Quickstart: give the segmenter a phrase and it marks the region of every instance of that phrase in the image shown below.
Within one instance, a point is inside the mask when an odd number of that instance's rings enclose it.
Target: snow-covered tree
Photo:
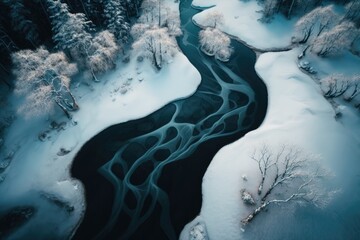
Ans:
[[[91,43],[92,36],[88,31],[90,27],[91,22],[87,20],[83,13],[70,13],[67,4],[62,3],[58,0],[47,0],[52,27],[53,35],[53,39],[58,49],[72,52],[77,51],[83,52],[85,47]]]
[[[216,11],[210,11],[206,16],[204,19],[203,24],[207,27],[217,28],[220,25],[224,24],[224,18],[223,14],[218,11],[214,10]]]
[[[357,74],[349,78],[349,82],[350,86],[348,92],[347,90],[347,94],[344,94],[344,98],[345,100],[350,102],[351,101],[355,98],[360,94],[360,74]]]
[[[151,28],[149,24],[139,23],[135,24],[134,24],[131,29],[130,33],[132,37],[136,40],[137,39],[142,35],[149,29]]]
[[[262,16],[259,20],[262,22],[263,22],[267,23],[271,21],[273,17],[278,11],[278,7],[279,1],[277,0],[264,0],[263,5]]]
[[[15,87],[16,93],[26,96],[25,104],[18,110],[28,116],[34,115],[38,115],[50,112],[54,108],[55,104],[59,106],[70,119],[69,111],[73,111],[79,109],[75,99],[70,91],[70,77],[76,73],[77,69],[76,65],[68,62],[64,53],[63,52],[53,53],[49,53],[45,48],[41,47],[35,50],[22,50],[14,53],[12,56],[14,67],[14,74],[17,79]]]
[[[230,57],[232,52],[230,46],[231,41],[230,38],[219,30],[215,28],[207,28],[204,30],[200,31],[199,35],[200,41],[201,50],[205,52],[207,55],[214,56],[220,60],[223,61],[228,61]]]
[[[170,9],[166,9],[164,12],[162,19],[162,27],[166,27],[170,36],[179,36],[183,33],[182,32],[180,28],[180,19],[179,12],[177,11],[171,11]]]
[[[311,51],[315,52],[317,55],[322,56],[337,55],[341,54],[345,50],[349,50],[355,40],[359,34],[359,30],[355,28],[354,24],[348,21],[342,21],[340,24],[325,32],[324,32],[314,40],[312,44]]]
[[[344,94],[350,87],[350,82],[348,78],[342,74],[332,74],[320,80],[321,86],[323,93],[326,98],[333,98],[338,97]]]
[[[114,35],[106,31],[98,33],[95,37],[90,33],[91,27],[91,22],[87,20],[84,14],[80,13],[75,13],[77,14],[70,13],[66,4],[56,0],[49,0],[49,8],[51,15],[51,20],[53,27],[53,31],[54,33],[53,38],[58,48],[67,52],[75,59],[79,67],[89,71],[94,80],[97,81],[96,73],[103,72],[113,67],[117,50],[118,49],[116,45]]]
[[[169,36],[167,28],[152,27],[146,30],[143,34],[139,36],[137,40],[134,42],[133,47],[140,55],[152,60],[157,69],[161,69],[164,63],[169,62],[178,51],[175,39]],[[133,28],[137,28],[136,23]]]
[[[295,34],[292,40],[293,42],[302,43],[306,43],[309,39],[313,39],[320,35],[324,31],[330,29],[340,21],[339,15],[335,13],[333,9],[333,5],[322,7],[318,7],[302,17],[298,20],[295,26]]]
[[[38,28],[34,22],[30,19],[30,12],[24,5],[24,0],[5,0],[4,2],[10,7],[11,11],[10,13],[12,25],[13,29],[20,34],[23,34],[26,40],[30,42],[33,46],[37,46],[39,42],[39,33]]]
[[[173,11],[169,8],[163,6],[163,0],[145,0],[142,5],[143,12],[139,19],[138,18],[138,23],[142,23],[151,26],[157,26],[160,28],[166,27],[168,30],[170,36],[177,36],[181,35],[180,23],[180,19],[178,11]]]
[[[87,52],[86,60],[87,68],[91,73],[93,78],[97,81],[95,73],[102,73],[106,71],[115,67],[115,63],[116,55],[118,48],[115,42],[115,39],[113,34],[106,30],[97,34],[93,39],[86,52]]]
[[[3,26],[0,25],[0,49],[3,49],[5,52],[10,53],[14,51],[14,50],[18,50],[18,48],[12,39],[8,34]]]
[[[152,25],[156,25],[160,27],[162,22],[162,18],[161,20],[162,14],[162,0],[144,0],[141,6],[142,10],[143,10],[142,14],[139,19],[139,22],[146,23]]]
[[[360,25],[360,1],[358,0],[353,0],[347,4],[345,8],[346,8],[345,19],[347,19],[354,22],[356,24]]]
[[[295,146],[282,146],[277,151],[265,145],[262,149],[258,150],[252,155],[252,159],[257,163],[260,174],[260,184],[256,190],[260,200],[254,200],[255,204],[255,209],[246,217],[241,221],[245,225],[249,223],[260,213],[272,205],[281,205],[293,203],[307,204],[311,204],[317,207],[325,207],[330,201],[336,192],[326,187],[324,182],[331,176],[331,172],[320,164],[319,159],[306,153]],[[243,192],[251,192],[252,190],[244,188]]]
[[[104,0],[104,12],[105,24],[108,30],[112,33],[113,33],[116,39],[119,43],[124,43],[128,41],[128,36],[130,28],[128,23],[126,19],[126,14],[124,9],[120,1],[118,0]]]

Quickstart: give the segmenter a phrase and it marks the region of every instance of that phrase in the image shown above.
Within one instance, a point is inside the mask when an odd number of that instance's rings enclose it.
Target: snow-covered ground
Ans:
[[[149,61],[138,62],[132,55],[129,63],[118,62],[119,68],[101,77],[101,83],[80,84],[73,92],[79,103],[80,111],[73,113],[73,121],[67,120],[60,111],[53,116],[28,119],[18,117],[8,130],[6,136],[6,152],[13,152],[11,164],[0,176],[3,180],[0,184],[0,212],[18,206],[33,206],[37,209],[36,213],[29,222],[10,238],[19,239],[29,237],[30,232],[33,239],[53,239],[70,233],[79,221],[85,208],[83,189],[80,182],[70,177],[69,170],[73,159],[85,142],[104,129],[112,125],[143,117],[153,112],[172,101],[189,96],[196,91],[201,79],[200,75],[183,54],[179,52],[175,57],[172,62],[163,67],[162,71],[156,71]],[[169,3],[174,10],[178,8],[178,3]],[[54,119],[58,125],[53,128],[49,125]],[[44,141],[40,141],[38,137],[40,133],[44,133]],[[32,230],[43,229],[37,233]],[[64,155],[64,151],[71,151]],[[12,100],[16,102],[15,95]]]
[[[290,43],[294,25],[295,23],[295,19],[288,21],[282,16],[276,16],[274,20],[269,24],[263,24],[257,20],[261,18],[261,13],[259,12],[262,8],[257,3],[257,1],[224,0],[195,0],[191,3],[195,7],[206,7],[215,6],[205,10],[193,17],[193,20],[198,24],[206,27],[206,15],[212,12],[216,11],[223,13],[224,23],[217,26],[220,30],[241,40],[250,46],[261,49],[287,47]]]
[[[265,144],[276,147],[282,144],[296,145],[307,152],[320,156],[324,165],[329,166],[335,173],[341,185],[354,180],[358,172],[350,167],[350,163],[357,162],[360,156],[360,124],[360,114],[349,105],[340,106],[343,115],[339,120],[335,120],[335,112],[333,106],[324,98],[317,82],[298,68],[297,56],[301,51],[300,47],[290,51],[277,53],[269,52],[259,56],[255,68],[258,74],[264,81],[267,86],[269,101],[267,115],[261,126],[234,143],[224,147],[216,154],[205,174],[202,187],[203,201],[200,216],[186,226],[182,233],[182,240],[190,236],[187,232],[199,223],[205,224],[209,239],[244,239],[241,221],[252,211],[242,202],[240,191],[243,188],[256,190],[260,180],[257,163],[250,158],[254,150]],[[265,25],[259,22],[260,14],[256,12],[261,8],[254,1],[246,2],[235,0],[194,0],[192,5],[200,7],[216,6],[200,13],[194,17],[194,21],[201,25],[209,12],[218,11],[224,14],[224,24],[218,28],[256,48],[267,48],[282,47],[290,45],[292,21],[288,21],[278,16],[271,24]],[[360,58],[347,54],[336,59],[324,59],[308,54],[307,58],[318,72],[318,78],[334,72],[359,73]],[[247,176],[247,182],[242,179],[243,175]],[[342,197],[340,193],[337,197]]]

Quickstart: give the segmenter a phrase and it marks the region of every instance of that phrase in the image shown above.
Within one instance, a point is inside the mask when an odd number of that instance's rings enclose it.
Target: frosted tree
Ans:
[[[200,41],[201,50],[205,52],[207,55],[214,56],[217,58],[222,61],[228,61],[230,57],[232,52],[230,46],[231,42],[230,38],[219,30],[215,28],[207,28],[204,30],[200,31],[199,35]]]
[[[327,98],[333,98],[338,97],[344,94],[350,87],[350,83],[349,79],[342,74],[332,74],[320,80],[321,87],[324,95]]]
[[[68,7],[65,3],[62,3],[58,0],[48,0],[48,6],[52,27],[53,35],[53,39],[56,44],[56,47],[61,50],[67,51],[71,53],[77,52],[83,53],[85,51],[84,48],[91,43],[92,36],[88,31],[90,27],[91,22],[87,20],[83,13],[70,13]],[[75,54],[79,56],[79,53]]]
[[[132,37],[136,40],[137,39],[142,35],[148,30],[151,28],[149,24],[139,23],[135,24],[134,24],[131,29],[130,33]]]
[[[130,28],[128,23],[126,19],[125,11],[119,0],[105,0],[104,3],[104,12],[105,24],[108,30],[115,36],[116,40],[120,43],[124,43],[128,41],[128,36]]]
[[[352,1],[346,5],[346,11],[345,16],[344,18],[354,22],[354,23],[359,24],[360,24],[360,1],[358,0],[354,0]]]
[[[166,27],[170,36],[179,36],[183,33],[182,32],[180,28],[180,19],[179,12],[177,11],[172,11],[168,8],[164,11],[163,15],[162,20],[163,21],[161,26],[164,27]]]
[[[1,60],[5,60],[6,62],[7,56],[8,56],[13,52],[19,49],[12,39],[8,34],[3,26],[0,23],[0,53],[2,57],[3,58]],[[2,63],[0,60],[0,68],[3,69],[8,75],[10,72],[10,71],[6,65],[2,64]],[[0,80],[4,83],[10,88],[11,88],[11,84],[6,81],[5,78],[1,77]]]
[[[216,28],[220,25],[224,24],[224,18],[223,14],[218,11],[215,10],[208,13],[205,18],[203,24],[208,27]]]
[[[75,59],[79,67],[89,71],[93,79],[97,81],[96,73],[102,72],[113,67],[115,58],[117,51],[114,35],[106,31],[99,33],[95,37],[90,33],[91,29],[91,22],[87,20],[84,14],[80,13],[73,14],[69,12],[67,5],[58,1],[49,0],[51,19],[54,33],[53,38],[58,48],[67,52]]]
[[[9,6],[11,10],[10,14],[11,18],[12,26],[15,31],[23,35],[27,41],[29,41],[33,46],[37,46],[39,42],[39,38],[38,29],[36,25],[30,18],[30,11],[24,5],[24,0],[5,0],[4,2]]]
[[[320,35],[324,31],[330,29],[340,21],[339,15],[334,12],[332,5],[324,7],[318,7],[302,17],[298,20],[295,26],[295,34],[292,39],[293,42],[301,43],[302,44],[307,42],[311,38],[313,39]]]
[[[169,36],[167,28],[152,27],[144,32],[134,43],[133,46],[134,50],[138,52],[139,55],[147,58],[151,60],[157,69],[161,69],[164,63],[169,62],[178,51],[175,39]],[[133,28],[136,27],[136,23]]]
[[[151,26],[166,27],[168,30],[170,36],[177,36],[181,35],[179,13],[176,11],[172,11],[169,7],[164,7],[161,0],[145,0],[142,5],[143,12],[138,21],[140,23],[146,24]]]
[[[330,55],[332,56],[341,54],[345,50],[349,50],[355,40],[359,34],[359,30],[355,28],[354,24],[348,21],[342,21],[341,24],[334,27],[330,30],[321,34],[321,35],[314,40],[312,44],[311,51],[315,52],[317,55],[325,57]]]
[[[144,0],[141,6],[141,7],[143,11],[141,17],[139,18],[139,22],[151,24],[149,25],[156,25],[160,27],[162,22],[162,17],[161,19],[162,13],[162,8],[161,6],[162,0]]]
[[[349,79],[349,82],[350,86],[348,92],[344,97],[345,100],[350,102],[351,101],[360,94],[360,74],[357,74],[353,76]]]
[[[45,48],[41,47],[35,50],[22,50],[12,54],[12,58],[14,66],[14,74],[17,79],[15,87],[15,92],[26,97],[24,105],[20,107],[19,111],[23,113],[27,116],[43,114],[49,112],[57,105],[63,110],[67,117],[70,117],[69,111],[73,111],[78,109],[78,105],[70,90],[70,77],[76,73],[77,69],[76,65],[68,62],[64,53],[63,52],[55,53],[49,53]]]
[[[244,225],[248,224],[261,212],[273,205],[288,205],[292,203],[305,204],[310,204],[321,208],[326,206],[333,197],[336,191],[330,190],[326,187],[326,180],[332,176],[331,172],[320,164],[319,159],[306,153],[295,146],[283,146],[276,150],[272,149],[267,146],[265,146],[259,150],[256,150],[252,156],[252,158],[257,164],[261,174],[259,186],[257,190],[257,195],[259,196],[259,200],[252,199],[252,203],[256,205],[254,210],[246,217],[241,221]],[[250,196],[249,190],[243,189],[242,192]]]
[[[272,19],[275,13],[276,14],[278,11],[278,4],[279,4],[278,0],[264,0],[262,13],[262,17],[259,20],[262,22],[269,23]]]
[[[95,73],[102,73],[106,71],[115,67],[115,62],[117,54],[118,48],[115,42],[114,35],[106,30],[97,34],[93,39],[91,45],[86,49],[87,55],[86,60],[87,67],[90,71],[95,81],[98,81],[96,77]]]

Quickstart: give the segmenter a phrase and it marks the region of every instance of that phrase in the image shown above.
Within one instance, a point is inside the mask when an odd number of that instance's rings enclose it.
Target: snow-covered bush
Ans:
[[[228,61],[231,55],[232,51],[230,47],[231,40],[230,39],[227,35],[223,33],[219,30],[215,28],[207,28],[204,30],[200,31],[199,35],[200,39],[200,43],[201,49],[203,52],[210,56],[214,56],[218,59],[222,61]]]

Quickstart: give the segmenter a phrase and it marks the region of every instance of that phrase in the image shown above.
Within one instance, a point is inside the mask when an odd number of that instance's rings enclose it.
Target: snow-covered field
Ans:
[[[30,119],[18,117],[8,130],[6,136],[6,151],[14,153],[10,165],[0,176],[2,180],[0,184],[0,211],[19,206],[33,206],[37,210],[33,218],[9,239],[24,239],[28,237],[35,239],[54,239],[69,234],[78,223],[85,209],[83,188],[80,182],[70,177],[69,170],[73,159],[85,142],[104,129],[112,125],[143,117],[155,111],[170,102],[178,99],[187,97],[196,91],[201,79],[200,75],[183,54],[179,52],[171,62],[158,71],[146,60],[139,62],[132,55],[129,64],[119,61],[117,70],[100,77],[101,83],[79,84],[73,91],[78,100],[80,110],[74,113],[71,121],[67,120],[60,111],[51,117],[41,117]],[[177,3],[169,3],[173,9],[179,8]],[[54,127],[49,126],[54,119],[58,125]],[[42,132],[44,140],[40,141],[38,137]],[[33,229],[43,229],[35,233]],[[14,96],[12,101],[17,102]]]
[[[203,179],[203,202],[200,215],[183,230],[181,239],[188,239],[189,231],[196,230],[197,223],[205,224],[209,239],[244,239],[241,221],[252,211],[241,200],[240,190],[243,188],[256,190],[260,180],[257,163],[250,158],[254,150],[265,144],[275,147],[284,144],[290,144],[321,157],[323,163],[334,171],[341,186],[345,181],[350,182],[356,177],[356,170],[346,167],[349,163],[358,161],[360,154],[359,128],[360,118],[359,112],[348,105],[340,105],[343,115],[339,120],[335,120],[335,112],[333,106],[324,98],[317,82],[303,72],[299,70],[297,57],[302,49],[296,48],[290,51],[277,53],[271,52],[260,55],[255,66],[257,72],[267,85],[269,100],[268,110],[265,120],[261,126],[234,143],[224,147],[217,153],[207,170]],[[218,11],[224,14],[224,24],[218,28],[256,48],[270,48],[289,46],[292,33],[291,28],[294,23],[278,17],[269,25],[264,25],[259,22],[260,14],[256,12],[261,8],[254,1],[246,2],[235,0],[194,0],[192,5],[200,7],[215,6],[200,13],[193,18],[195,22],[202,26],[207,14],[213,11]],[[359,73],[360,58],[350,54],[334,59],[322,59],[309,54],[305,60],[309,61],[319,73],[319,78],[335,72]],[[247,176],[247,182],[242,179],[243,175]],[[257,195],[255,190],[252,195]]]
[[[193,19],[199,25],[206,27],[206,15],[216,11],[223,13],[224,23],[219,25],[218,28],[224,32],[237,38],[244,42],[250,46],[261,49],[285,47],[291,44],[290,42],[295,22],[295,19],[290,21],[286,20],[283,16],[276,16],[274,20],[269,24],[263,24],[257,20],[261,18],[260,7],[256,1],[223,0],[193,0],[192,5],[196,7],[207,7],[214,6],[196,15]]]
[[[148,115],[171,101],[191,95],[200,83],[200,74],[180,52],[172,62],[158,73],[147,61],[139,63],[132,57],[130,63],[119,63],[120,68],[103,76],[100,83],[91,83],[92,88],[81,83],[74,92],[78,99],[81,110],[73,114],[73,120],[69,121],[60,113],[52,117],[28,119],[18,117],[6,133],[6,152],[14,152],[10,166],[0,174],[0,210],[18,206],[34,206],[38,213],[10,239],[29,238],[29,232],[33,234],[32,238],[56,238],[70,232],[79,221],[84,210],[84,202],[83,189],[80,182],[70,178],[69,169],[75,155],[87,140],[109,126]],[[313,79],[298,69],[297,56],[302,49],[295,49],[285,52],[261,54],[256,64],[256,70],[268,87],[269,103],[267,115],[261,127],[219,151],[211,163],[204,177],[203,186],[203,203],[200,216],[184,228],[181,239],[201,239],[202,235],[214,239],[242,239],[241,221],[250,211],[240,200],[240,188],[255,189],[259,181],[256,163],[250,159],[250,155],[255,148],[267,143],[274,147],[281,143],[294,144],[309,152],[321,156],[323,162],[331,168],[340,178],[349,181],[354,173],[344,167],[349,162],[356,161],[360,154],[359,113],[347,105],[339,106],[344,116],[336,121],[333,106],[322,97],[321,89]],[[237,0],[194,0],[192,5],[202,7],[216,6],[200,13],[193,18],[201,26],[206,15],[212,11],[224,12],[224,24],[220,25],[220,29],[254,47],[264,49],[289,46],[294,22],[278,17],[269,25],[265,25],[256,20],[260,18],[260,8],[255,1],[244,2]],[[340,59],[325,60],[309,55],[308,59],[322,76],[335,71],[359,72],[359,58],[347,55]],[[51,121],[56,119],[61,129],[50,128]],[[45,133],[45,141],[38,140],[39,133]],[[44,229],[41,233],[31,232],[32,229]],[[243,182],[242,175],[247,175],[248,180]],[[64,155],[62,150],[71,152]],[[172,2],[173,7],[178,5]]]

